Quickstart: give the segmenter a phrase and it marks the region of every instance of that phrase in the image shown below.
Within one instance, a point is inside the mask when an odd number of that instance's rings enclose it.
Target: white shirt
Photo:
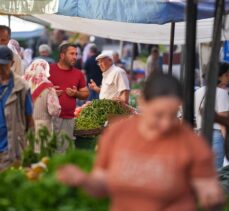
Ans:
[[[195,114],[197,126],[197,129],[201,129],[202,123],[202,117],[200,113],[201,108],[205,107],[204,106],[205,100],[205,96],[206,88],[205,86],[200,88],[195,92]],[[229,110],[229,96],[227,90],[220,88],[217,87],[216,92],[215,110],[217,113],[224,112],[228,112]],[[219,124],[216,124],[216,122],[213,126],[214,129],[221,129]]]
[[[108,70],[103,73],[102,85],[101,86],[100,94],[99,98],[102,99],[112,99],[116,97],[119,97],[122,91],[129,90],[130,90],[129,83],[126,72],[118,66],[112,65]]]

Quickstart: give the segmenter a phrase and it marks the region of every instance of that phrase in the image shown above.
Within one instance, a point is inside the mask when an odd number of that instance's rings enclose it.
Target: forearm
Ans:
[[[94,91],[99,94],[101,89],[100,87],[96,87],[95,89],[94,87]]]
[[[215,122],[219,123],[219,124],[223,125],[228,128],[229,128],[229,118],[227,117],[221,116],[217,114],[215,116]]]
[[[78,91],[76,95],[74,97],[79,99],[82,100],[86,100],[89,96],[89,92],[87,91]]]
[[[108,191],[106,183],[106,180],[100,178],[93,174],[90,174],[85,176],[85,180],[82,182],[81,187],[87,192],[91,195],[95,197],[104,197],[108,195]]]

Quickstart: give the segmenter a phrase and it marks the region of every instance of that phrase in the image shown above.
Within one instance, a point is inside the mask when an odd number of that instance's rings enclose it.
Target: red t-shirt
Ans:
[[[79,89],[86,87],[86,82],[83,74],[78,69],[74,68],[68,70],[64,70],[60,68],[59,68],[57,64],[51,64],[50,67],[50,76],[49,80],[53,83],[54,86],[59,86],[60,88],[59,89],[64,91],[64,92],[59,98],[60,103],[61,107],[61,112],[60,117],[62,118],[71,119],[69,118],[74,118],[74,111],[76,107],[76,99],[73,97],[68,96],[65,92],[66,88],[73,88],[73,86],[76,86],[78,90]]]

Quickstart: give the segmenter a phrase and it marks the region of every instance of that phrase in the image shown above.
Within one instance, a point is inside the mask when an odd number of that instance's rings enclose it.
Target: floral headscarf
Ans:
[[[37,59],[33,61],[26,70],[25,73],[26,74],[22,77],[27,81],[28,81],[30,85],[31,90],[32,94],[36,89],[38,87],[43,83],[51,83],[48,79],[50,75],[49,72],[50,68],[48,62],[42,59]]]
[[[8,47],[15,53],[19,55],[21,54],[21,49],[20,45],[17,40],[11,39],[8,44]]]

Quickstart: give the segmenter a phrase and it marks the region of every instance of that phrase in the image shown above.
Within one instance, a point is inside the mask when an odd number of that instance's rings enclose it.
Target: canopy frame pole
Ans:
[[[188,0],[187,3],[186,9],[187,13],[186,18],[186,38],[185,53],[184,57],[185,61],[184,69],[185,67],[184,74],[184,79],[183,88],[185,96],[184,103],[184,118],[190,125],[194,126],[194,91],[195,75],[196,53],[196,36],[197,14],[197,7],[198,1],[194,0]]]
[[[11,28],[11,15],[8,15],[8,27]]]
[[[171,23],[170,36],[170,48],[169,53],[170,51],[169,56],[169,61],[168,74],[171,75],[172,75],[173,60],[174,46],[175,29],[175,22],[173,22]]]
[[[209,144],[212,145],[212,140],[213,128],[215,112],[215,100],[217,83],[219,64],[219,56],[221,45],[221,32],[223,23],[224,5],[224,0],[218,0],[216,1],[215,12],[215,17],[213,31],[212,46],[210,58],[208,67],[207,68],[207,80],[206,97],[203,115],[202,130],[203,134],[206,138],[207,139]]]

